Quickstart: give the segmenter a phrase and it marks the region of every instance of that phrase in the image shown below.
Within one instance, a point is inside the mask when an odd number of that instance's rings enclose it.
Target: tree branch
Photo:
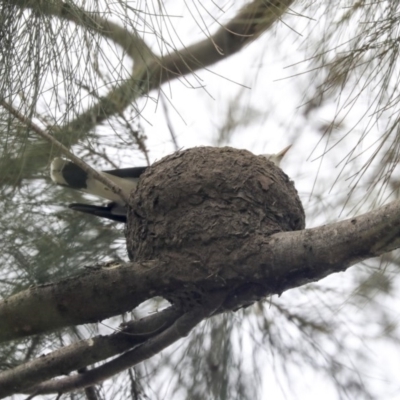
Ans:
[[[97,33],[102,36],[110,39],[115,43],[121,46],[124,51],[130,56],[138,68],[140,64],[146,63],[145,60],[158,58],[151,50],[140,36],[132,24],[129,25],[130,30],[116,23],[101,17],[99,13],[89,12],[73,4],[58,0],[44,2],[41,0],[12,0],[11,3],[23,9],[30,9],[44,15],[51,16],[73,22],[80,27]]]
[[[209,276],[207,272],[200,269],[194,270],[189,283],[179,272],[187,269],[187,265],[167,265],[157,260],[139,263],[129,263],[116,268],[90,271],[57,283],[34,287],[19,293],[0,303],[0,342],[61,328],[67,326],[98,321],[130,310],[145,300],[158,295],[162,296],[190,285],[199,285],[210,291],[224,287],[231,288],[248,283],[259,285],[262,289],[261,296],[279,294],[286,290],[323,278],[332,273],[346,270],[350,266],[365,259],[375,257],[400,247],[400,201],[395,201],[379,209],[351,219],[316,228],[276,234],[268,237],[261,236],[253,237],[235,256],[234,263],[219,266],[219,276]],[[225,302],[223,309],[235,309],[236,295]]]
[[[60,375],[65,375],[75,370],[79,370],[95,363],[116,355],[145,342],[150,338],[155,336],[166,329],[173,324],[180,314],[174,306],[143,319],[125,324],[122,330],[109,336],[99,336],[86,340],[81,341],[52,352],[10,370],[0,373],[0,398],[23,392],[27,389],[44,381]]]
[[[226,58],[238,52],[255,40],[268,30],[274,23],[280,20],[283,15],[295,0],[254,0],[242,8],[235,17],[230,20],[227,24],[220,27],[216,33],[205,39],[186,48],[174,52],[160,60],[161,62],[158,71],[153,71],[156,78],[154,83],[158,82],[163,83],[177,77],[182,76],[213,64]]]
[[[148,340],[140,346],[96,368],[89,370],[85,373],[42,383],[29,389],[29,392],[37,394],[64,393],[74,390],[81,389],[99,383],[157,354],[178,340],[187,336],[196,325],[213,314],[219,308],[225,297],[225,292],[221,291],[210,295],[207,302],[202,305],[197,307],[186,313],[175,321],[173,325],[164,330],[159,334]]]
[[[88,132],[96,126],[112,116],[122,112],[135,100],[166,82],[208,66],[226,58],[237,52],[256,39],[282,17],[294,0],[256,0],[244,6],[233,19],[223,26],[212,36],[181,50],[174,50],[167,56],[160,58],[154,55],[136,33],[132,33],[117,25],[78,8],[72,8],[61,2],[44,2],[37,0],[30,1],[24,0],[13,0],[13,4],[24,8],[29,7],[36,8],[41,12],[67,19],[85,27],[84,22],[88,22],[88,28],[105,35],[122,46],[135,61],[131,77],[123,81],[95,104],[69,123],[57,129],[53,129],[55,138],[65,144],[68,139],[68,146],[75,144],[82,138],[84,133]],[[34,167],[21,173],[20,168],[15,168],[19,173],[19,179],[27,176],[46,162],[51,151],[51,146],[45,146],[41,143],[32,145],[33,147],[25,152],[24,157],[30,161],[25,163]],[[10,175],[11,184],[15,184],[16,177]],[[20,165],[19,159],[15,159],[15,164]],[[7,160],[8,167],[14,161]]]
[[[244,6],[233,19],[223,26],[213,35],[201,41],[181,50],[174,50],[167,56],[160,58],[148,58],[143,65],[146,69],[137,68],[135,74],[116,89],[70,123],[62,128],[62,131],[69,132],[84,127],[87,131],[111,116],[127,107],[132,101],[158,87],[164,83],[206,67],[224,59],[236,53],[256,39],[282,17],[294,0],[271,0],[267,2],[263,0],[256,0]]]

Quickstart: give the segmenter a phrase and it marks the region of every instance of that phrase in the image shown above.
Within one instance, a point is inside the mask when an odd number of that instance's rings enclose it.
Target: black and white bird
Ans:
[[[72,210],[90,214],[100,217],[106,218],[114,221],[126,223],[127,219],[127,209],[125,201],[101,182],[95,179],[73,162],[60,158],[55,158],[51,164],[51,179],[57,184],[69,188],[81,191],[111,201],[104,206],[100,206],[89,204],[77,203],[73,203],[69,205]],[[140,177],[147,167],[133,167],[113,170],[109,170],[98,172],[117,185],[129,197],[130,193],[136,187]],[[280,152],[276,154],[263,154],[268,160],[279,166],[283,158],[291,146],[288,146]]]

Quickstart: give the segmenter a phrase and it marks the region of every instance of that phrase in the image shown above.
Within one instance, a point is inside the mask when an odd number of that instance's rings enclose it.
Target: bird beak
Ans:
[[[280,162],[288,151],[292,146],[293,145],[290,145],[288,146],[278,153],[277,152],[276,156],[279,161]]]

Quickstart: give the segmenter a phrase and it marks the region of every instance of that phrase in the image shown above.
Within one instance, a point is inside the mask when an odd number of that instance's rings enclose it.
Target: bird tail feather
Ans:
[[[110,200],[124,206],[124,201],[117,194],[112,192],[111,189],[89,175],[81,168],[73,162],[59,158],[55,158],[51,164],[51,178],[56,184],[60,185]],[[131,191],[137,186],[137,178],[128,179],[119,177],[107,172],[98,172],[106,177],[122,189],[123,193],[129,196]]]

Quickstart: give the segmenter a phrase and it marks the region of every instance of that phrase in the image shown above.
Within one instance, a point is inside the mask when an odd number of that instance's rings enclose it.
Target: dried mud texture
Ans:
[[[230,148],[197,147],[175,153],[155,163],[143,174],[136,190],[132,194],[126,233],[128,252],[131,259],[135,261],[141,261],[158,259],[164,261],[172,268],[179,268],[179,277],[189,283],[206,276],[214,277],[213,282],[208,289],[236,282],[248,247],[254,248],[254,244],[260,236],[264,237],[279,232],[305,229],[305,215],[295,187],[286,174],[263,156],[256,156],[247,151]],[[194,298],[198,289],[201,293],[204,288],[197,288],[187,297]]]

